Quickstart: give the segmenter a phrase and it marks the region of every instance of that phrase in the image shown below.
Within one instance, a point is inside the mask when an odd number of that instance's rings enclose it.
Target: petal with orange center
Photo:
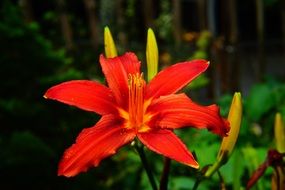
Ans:
[[[96,125],[90,128],[85,129],[81,132],[76,140],[76,143],[66,150],[60,163],[58,171],[58,175],[63,175],[69,177],[77,175],[78,173],[86,171],[89,167],[93,166],[97,166],[101,160],[107,157],[116,153],[117,149],[134,139],[135,135],[134,131],[127,130],[123,128],[113,115],[104,115],[101,119]]]
[[[128,92],[128,76],[129,74],[133,74],[140,73],[140,63],[137,58],[135,54],[131,53],[125,53],[124,55],[112,58],[105,58],[102,54],[100,57],[100,61],[103,72],[107,80],[108,84],[108,85],[113,92],[117,102],[121,107],[126,108],[127,108]]]
[[[182,141],[171,131],[167,129],[156,129],[148,132],[142,133],[140,133],[137,135],[139,139],[146,147],[155,152],[163,155],[177,161],[192,167],[195,168],[199,168],[199,164],[198,164],[193,156]]]
[[[195,60],[191,61],[185,62],[175,64],[159,72],[150,82],[147,86],[146,93],[146,99],[153,98],[157,98],[157,97],[171,94],[175,93],[185,86],[195,78],[198,76],[207,69],[209,65],[208,61],[204,60]]]
[[[195,103],[186,95],[183,93],[174,95],[163,96],[153,101],[149,107],[148,112],[153,114],[158,113],[154,117],[154,125],[163,128],[168,128],[172,129],[184,127],[189,126],[201,129],[206,128],[214,133],[218,134],[222,136],[226,136],[229,129],[229,123],[224,119],[220,116],[219,107],[215,105],[206,106],[202,106]]]
[[[99,83],[94,81],[82,80],[75,80],[73,81],[68,81],[52,87],[45,93],[44,97],[50,99],[56,100],[62,102],[66,104],[75,106],[88,111],[92,111],[102,115],[116,112],[115,105],[116,102],[114,98],[113,94],[111,90],[105,86]]]

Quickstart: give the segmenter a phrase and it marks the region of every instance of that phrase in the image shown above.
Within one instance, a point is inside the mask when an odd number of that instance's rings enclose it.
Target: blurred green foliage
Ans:
[[[209,31],[202,31],[197,39],[195,43],[195,50],[189,60],[199,59],[203,59],[208,60],[209,58],[209,51],[211,44],[211,35]],[[201,74],[186,87],[193,90],[201,88],[205,86],[209,83],[209,79],[208,78],[205,74]]]
[[[157,29],[156,29],[158,32],[158,36],[164,40],[170,43],[173,42],[172,32],[173,30],[172,22],[171,9],[171,5],[169,1],[162,1],[160,5],[161,13],[156,20]]]
[[[1,83],[0,112],[0,119],[1,123],[0,134],[0,144],[1,154],[0,170],[1,186],[5,189],[14,189],[22,187],[27,187],[30,189],[52,189],[57,187],[56,166],[59,158],[58,156],[63,149],[64,144],[58,138],[67,140],[70,129],[66,131],[66,125],[72,128],[73,124],[64,122],[54,119],[61,116],[60,109],[56,111],[57,107],[50,108],[52,105],[45,104],[42,96],[47,88],[56,82],[70,79],[74,79],[82,77],[81,73],[71,66],[72,62],[66,55],[63,49],[55,50],[50,41],[44,38],[40,33],[40,26],[36,23],[27,24],[23,21],[19,8],[6,1],[1,5],[0,16],[0,50],[1,54],[0,59],[0,79]]]
[[[250,94],[246,103],[246,107],[247,113],[250,119],[254,121],[257,121],[262,119],[266,114],[270,113],[274,114],[276,112],[281,112],[284,116],[285,100],[285,84],[274,80],[272,81],[268,81],[267,83],[259,84],[256,85],[251,89]]]

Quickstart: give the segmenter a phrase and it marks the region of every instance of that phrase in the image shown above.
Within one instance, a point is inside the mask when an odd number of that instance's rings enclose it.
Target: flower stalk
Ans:
[[[166,157],[164,157],[164,166],[160,181],[160,185],[159,190],[167,190],[168,188],[168,181],[170,169],[171,159],[170,159]]]
[[[135,148],[140,157],[142,163],[145,170],[147,174],[148,178],[153,190],[157,190],[157,187],[154,176],[153,175],[151,168],[146,158],[144,150],[144,146],[139,143],[138,141],[134,141],[133,145]]]
[[[274,128],[275,138],[275,142],[277,151],[278,151],[284,155],[285,151],[285,131],[284,124],[282,120],[282,117],[280,113],[277,113],[275,116],[275,123]],[[285,171],[281,164],[276,166],[275,166],[273,175],[272,176],[271,188],[273,189],[280,190],[285,188]],[[284,162],[284,157],[283,160]]]

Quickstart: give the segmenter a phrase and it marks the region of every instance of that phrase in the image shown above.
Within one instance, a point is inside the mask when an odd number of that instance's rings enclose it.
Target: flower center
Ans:
[[[127,129],[133,129],[137,132],[146,132],[150,130],[151,129],[148,125],[147,123],[152,119],[152,115],[146,113],[146,109],[150,104],[151,100],[145,100],[144,98],[146,83],[144,79],[142,74],[137,73],[135,74],[130,74],[128,78],[128,88],[129,92],[128,97],[128,111],[125,110],[121,108],[118,108],[119,113],[122,118],[126,120],[125,121],[124,127]]]
[[[145,82],[143,78],[142,74],[136,73],[137,74],[129,75],[129,79],[128,83],[129,87],[129,119],[130,125],[134,128],[138,129],[138,130],[142,127],[143,123],[144,107],[144,98]]]

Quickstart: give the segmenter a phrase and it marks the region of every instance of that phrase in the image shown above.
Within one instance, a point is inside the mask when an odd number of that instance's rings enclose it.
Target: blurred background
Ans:
[[[0,189],[16,189],[21,188],[49,190],[54,189],[151,189],[139,159],[132,147],[124,147],[114,156],[103,161],[99,166],[73,178],[57,177],[57,166],[64,150],[73,143],[77,135],[83,128],[92,126],[100,118],[96,114],[90,113],[52,101],[44,100],[43,95],[48,88],[61,82],[74,79],[89,79],[105,82],[97,58],[104,52],[103,35],[104,27],[109,26],[120,54],[129,51],[135,52],[144,65],[147,28],[153,28],[158,42],[160,68],[182,61],[200,58],[210,60],[211,66],[209,70],[185,89],[194,100],[205,105],[215,102],[221,106],[221,113],[226,117],[233,93],[240,90],[244,99],[244,116],[239,140],[233,158],[221,171],[226,185],[230,189],[239,189],[244,186],[250,175],[265,158],[268,148],[274,148],[273,129],[275,112],[280,112],[285,118],[285,0],[104,0],[51,0],[47,1],[25,0],[1,0],[0,5]],[[206,131],[183,129],[177,133],[195,154],[202,167],[214,163],[221,139]],[[180,190],[192,188],[195,178],[195,171],[172,161],[169,189]],[[162,169],[163,158],[148,151],[147,156],[152,160],[152,167],[158,180]],[[216,175],[212,180],[201,184],[200,189],[218,189],[220,181]],[[257,189],[269,189],[272,171],[269,171],[258,184]]]

